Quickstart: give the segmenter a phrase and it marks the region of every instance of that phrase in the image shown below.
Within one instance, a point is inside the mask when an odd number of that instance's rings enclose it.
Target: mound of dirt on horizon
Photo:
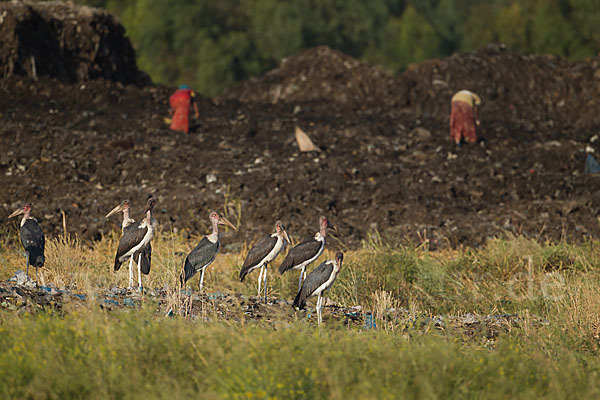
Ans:
[[[344,103],[369,101],[369,100],[393,98],[392,78],[382,70],[325,46],[320,46],[303,51],[296,55],[284,59],[279,67],[268,72],[264,76],[248,80],[225,91],[220,99],[235,99],[246,102],[263,102],[270,103],[321,100],[327,99],[332,101]]]
[[[41,2],[25,3],[20,1],[0,2],[0,77],[10,77],[16,75],[33,77],[50,76],[65,82],[78,82],[101,78],[125,83],[150,84],[149,77],[137,68],[134,50],[128,38],[125,37],[125,30],[112,15],[100,9],[57,2]]]

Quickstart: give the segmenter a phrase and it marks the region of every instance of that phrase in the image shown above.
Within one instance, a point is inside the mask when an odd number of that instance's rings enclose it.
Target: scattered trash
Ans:
[[[123,301],[123,303],[127,306],[131,307],[135,307],[135,303],[129,298],[125,298]]]
[[[32,279],[28,277],[24,270],[18,269],[13,277],[9,278],[9,282],[14,282],[18,285],[28,285],[34,287],[35,283]]]
[[[300,151],[305,152],[316,151],[320,153],[321,149],[314,145],[314,144],[309,137],[300,127],[296,126],[295,129],[295,137]]]
[[[375,320],[371,314],[366,314],[365,317],[363,327],[363,329],[375,329],[377,326]]]
[[[584,173],[593,174],[591,173],[596,173],[600,172],[600,164],[592,155],[588,153],[585,166]]]

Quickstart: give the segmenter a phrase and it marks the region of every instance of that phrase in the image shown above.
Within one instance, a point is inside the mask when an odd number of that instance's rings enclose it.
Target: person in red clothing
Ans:
[[[169,100],[171,108],[170,116],[172,116],[170,127],[171,130],[180,131],[187,133],[189,133],[189,117],[190,107],[193,106],[196,118],[199,118],[199,113],[196,102],[194,101],[195,93],[186,85],[180,85],[173,95],[172,94]]]
[[[451,137],[455,144],[459,145],[463,139],[467,142],[472,143],[476,142],[477,138],[476,133],[476,128],[479,124],[477,108],[481,103],[480,98],[474,93],[467,90],[461,90],[452,97],[451,104],[450,129]]]

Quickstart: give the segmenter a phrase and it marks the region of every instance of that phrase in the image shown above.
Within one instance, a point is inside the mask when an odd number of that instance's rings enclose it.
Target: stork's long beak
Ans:
[[[237,230],[235,226],[228,220],[225,217],[221,216],[220,215],[218,222],[220,224],[226,225],[230,227],[235,230]]]
[[[283,231],[282,229],[284,239],[286,240],[288,244],[292,244],[291,243],[290,239],[285,229]]]
[[[108,218],[113,215],[117,213],[122,211],[123,209],[123,205],[121,204],[119,204],[110,211],[105,217],[106,218]]]
[[[332,224],[331,223],[328,219],[327,221],[327,226],[329,229],[333,229],[332,230],[337,232],[337,228]]]
[[[11,218],[19,215],[24,214],[24,210],[21,208],[16,210],[7,218]]]
[[[343,259],[343,253],[339,252],[336,255],[336,261],[337,261],[339,266],[341,267]]]

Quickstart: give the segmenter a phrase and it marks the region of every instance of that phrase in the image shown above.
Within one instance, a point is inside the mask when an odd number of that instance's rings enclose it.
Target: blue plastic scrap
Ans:
[[[135,303],[129,298],[125,298],[123,301],[124,304],[130,307],[135,307]]]
[[[377,327],[376,324],[375,320],[372,315],[368,314],[366,315],[365,316],[365,322],[363,326],[364,329],[372,329]]]
[[[600,164],[589,152],[587,156],[586,163],[584,173],[596,173],[600,172]]]

